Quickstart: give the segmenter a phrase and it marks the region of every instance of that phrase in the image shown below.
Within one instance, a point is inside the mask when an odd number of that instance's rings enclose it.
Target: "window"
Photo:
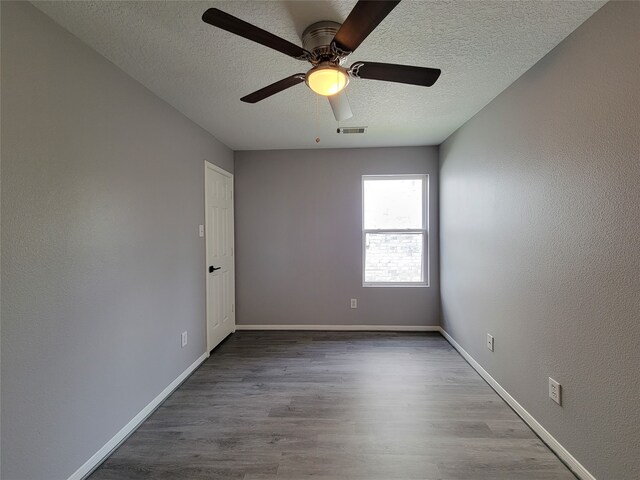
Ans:
[[[363,196],[363,286],[428,286],[428,175],[385,175],[383,176],[363,176],[362,182]]]

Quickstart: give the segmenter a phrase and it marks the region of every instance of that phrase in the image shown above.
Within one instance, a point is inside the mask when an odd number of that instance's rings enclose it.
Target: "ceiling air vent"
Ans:
[[[366,128],[368,127],[344,127],[340,128],[337,128],[337,133],[340,134],[361,134],[366,133]]]

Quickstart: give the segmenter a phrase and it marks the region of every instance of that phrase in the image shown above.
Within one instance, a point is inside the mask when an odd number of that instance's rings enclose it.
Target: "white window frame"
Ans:
[[[429,174],[388,174],[386,175],[362,175],[361,189],[362,205],[362,277],[363,287],[429,287],[430,283],[429,228]],[[422,223],[423,229],[365,229],[365,213],[364,184],[366,180],[377,180],[395,179],[419,179],[423,181],[422,196],[422,210],[423,216]],[[366,235],[377,233],[422,233],[424,243],[423,248],[422,263],[424,279],[420,282],[369,282],[365,281],[366,256]]]

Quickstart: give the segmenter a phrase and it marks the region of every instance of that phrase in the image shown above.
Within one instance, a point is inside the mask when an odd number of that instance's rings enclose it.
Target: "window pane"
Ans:
[[[400,178],[380,179],[364,179],[364,229],[423,229],[423,195],[422,191],[423,185],[423,179],[404,179]]]
[[[423,282],[423,254],[424,238],[422,233],[367,233],[365,239],[365,282],[391,282],[395,283],[406,282]]]

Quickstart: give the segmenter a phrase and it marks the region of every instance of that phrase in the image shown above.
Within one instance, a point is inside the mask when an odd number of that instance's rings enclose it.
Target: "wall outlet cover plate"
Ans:
[[[492,335],[488,334],[487,335],[487,348],[491,351],[493,352],[494,350],[494,338]]]
[[[549,377],[549,397],[560,406],[562,403],[562,387],[560,383]]]

